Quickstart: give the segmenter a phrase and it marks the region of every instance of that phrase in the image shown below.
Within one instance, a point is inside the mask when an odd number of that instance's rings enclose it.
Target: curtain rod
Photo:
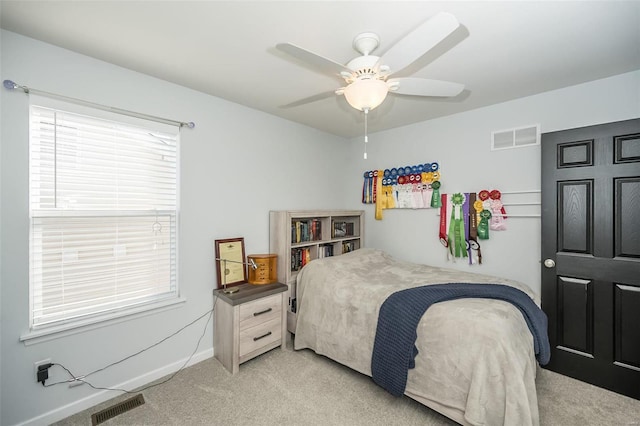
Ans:
[[[137,118],[145,119],[166,124],[176,125],[182,127],[195,128],[195,122],[185,122],[163,118],[146,114],[95,103],[39,90],[20,85],[10,80],[4,80],[3,83],[4,87],[9,90],[21,89],[27,94],[31,93],[69,102],[91,107],[102,110],[121,114]]]

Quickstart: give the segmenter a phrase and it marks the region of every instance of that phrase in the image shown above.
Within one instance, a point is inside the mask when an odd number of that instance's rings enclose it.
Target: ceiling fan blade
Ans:
[[[385,65],[389,66],[392,74],[400,71],[410,65],[443,40],[459,27],[459,23],[455,16],[446,12],[441,12],[426,21],[391,47],[378,61],[379,65]]]
[[[417,96],[450,97],[456,96],[462,92],[465,86],[459,83],[428,79],[416,78],[397,78],[387,80],[391,92],[399,94]]]
[[[295,45],[290,43],[280,43],[276,45],[277,49],[311,65],[316,69],[329,74],[336,74],[339,76],[341,72],[353,73],[350,69],[341,64]]]
[[[330,91],[321,93],[305,98],[301,99],[285,105],[280,106],[278,107],[283,109],[296,107],[302,105],[335,96],[335,91]]]

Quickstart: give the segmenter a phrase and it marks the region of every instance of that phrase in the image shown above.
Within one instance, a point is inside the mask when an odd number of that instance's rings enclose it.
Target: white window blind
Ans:
[[[142,124],[102,118],[103,114],[88,115],[32,103],[30,110],[30,291],[32,328],[83,319],[100,314],[118,312],[144,304],[177,297],[176,267],[177,247],[177,159],[179,132],[177,127],[140,120]]]

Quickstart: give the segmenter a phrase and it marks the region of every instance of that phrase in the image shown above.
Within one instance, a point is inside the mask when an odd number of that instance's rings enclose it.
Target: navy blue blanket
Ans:
[[[550,357],[550,347],[547,332],[547,317],[526,293],[514,287],[496,284],[477,284],[456,283],[429,285],[398,291],[387,298],[380,309],[373,351],[371,368],[374,381],[395,396],[404,395],[409,369],[415,367],[415,357],[418,352],[415,343],[417,336],[417,325],[428,308],[434,303],[463,298],[482,298],[503,300],[511,303],[520,309],[534,338],[534,347],[537,360],[542,365],[548,364]]]

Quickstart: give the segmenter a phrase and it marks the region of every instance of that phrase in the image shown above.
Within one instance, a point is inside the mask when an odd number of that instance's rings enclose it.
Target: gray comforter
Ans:
[[[424,315],[418,326],[416,368],[409,370],[405,394],[463,424],[480,425],[539,425],[535,383],[536,363],[532,336],[520,311],[508,302],[485,299],[460,299],[434,304]],[[379,308],[389,295],[401,289],[429,284],[458,282],[507,284],[522,290],[538,302],[533,292],[525,285],[499,278],[399,261],[381,251],[373,249],[361,249],[344,255],[312,261],[301,270],[297,278],[297,300],[298,306],[295,349],[308,348],[371,377],[371,360]]]

